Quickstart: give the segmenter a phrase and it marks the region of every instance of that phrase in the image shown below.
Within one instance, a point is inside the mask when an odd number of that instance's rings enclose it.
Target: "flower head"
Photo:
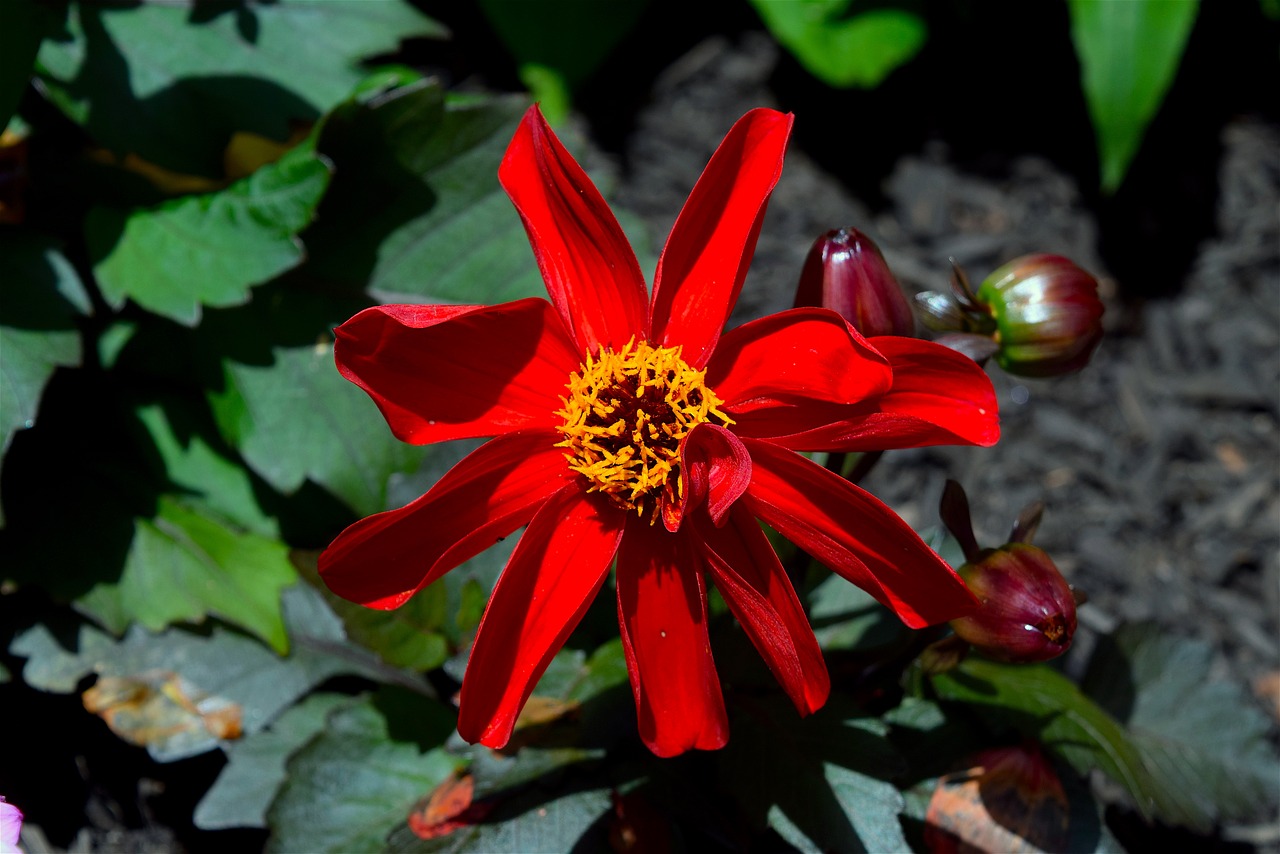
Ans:
[[[762,520],[838,573],[866,589],[913,627],[951,619],[976,604],[960,579],[884,504],[796,452],[877,450],[945,443],[992,444],[998,436],[995,397],[985,374],[966,358],[931,343],[885,336],[872,346],[835,312],[819,308],[794,309],[723,331],[744,279],[769,196],[778,179],[793,117],[760,108],[742,117],[716,151],[671,231],[649,295],[636,258],[604,200],[533,106],[518,127],[498,174],[524,223],[549,295],[492,306],[385,305],[366,309],[338,328],[335,355],[340,372],[370,393],[399,439],[417,443],[492,436],[410,505],[361,520],[344,531],[320,557],[321,576],[335,593],[373,608],[391,608],[520,527],[527,526],[493,591],[474,643],[461,693],[458,730],[465,739],[495,747],[507,744],[521,706],[616,564],[617,614],[643,741],[659,756],[722,746],[728,738],[726,712],[708,640],[706,582],[712,580],[802,715],[821,707],[830,689],[825,664],[796,594],[756,519]]]
[[[23,813],[15,806],[7,802],[4,797],[0,795],[0,854],[21,854],[21,850],[18,845],[23,821]]]
[[[795,300],[795,306],[818,305],[832,309],[843,316],[864,336],[896,335],[911,336],[916,328],[910,304],[876,244],[854,227],[828,231],[816,240],[804,262]]]

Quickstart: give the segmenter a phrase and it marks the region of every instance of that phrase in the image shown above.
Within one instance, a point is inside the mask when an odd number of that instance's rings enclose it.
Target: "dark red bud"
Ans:
[[[864,336],[892,335],[909,336],[914,335],[914,318],[908,301],[877,246],[865,235],[855,229],[847,228],[828,232],[814,243],[803,266],[795,301],[796,306],[821,306],[838,312]]]
[[[1014,662],[1044,661],[1058,656],[1069,648],[1077,625],[1075,600],[1072,590],[1050,558],[1043,550],[1025,543],[1014,542],[982,554],[978,560],[964,564],[959,573],[983,605],[973,615],[952,621],[950,625],[957,635],[991,658]]]
[[[1102,337],[1101,319],[1104,308],[1097,295],[1097,283],[1094,277],[1064,257],[1048,254],[1036,254],[1021,257],[997,269],[981,284],[976,297],[991,311],[996,323],[996,339],[1001,346],[995,359],[1008,373],[1036,377],[1058,376],[1080,370],[1086,365]]]

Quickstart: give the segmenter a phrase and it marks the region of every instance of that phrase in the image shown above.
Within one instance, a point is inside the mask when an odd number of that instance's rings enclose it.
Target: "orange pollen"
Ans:
[[[603,348],[596,356],[589,355],[579,371],[570,375],[563,407],[555,413],[565,419],[558,429],[564,437],[556,446],[563,448],[571,469],[588,479],[588,491],[604,493],[617,503],[654,522],[663,503],[679,502],[683,493],[679,475],[681,441],[697,424],[713,421],[725,426],[734,422],[718,408],[723,403],[705,384],[705,370],[694,370],[681,358],[681,347],[655,347],[634,338],[618,352]]]

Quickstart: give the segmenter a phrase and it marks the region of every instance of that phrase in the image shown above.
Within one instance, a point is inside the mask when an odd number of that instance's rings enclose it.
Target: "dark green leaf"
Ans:
[[[78,312],[88,311],[88,302],[78,275],[49,239],[22,230],[0,233],[0,351],[0,454],[7,449],[14,431],[34,425],[44,385],[57,367],[77,365],[81,359],[81,343],[74,322]]]
[[[192,326],[199,322],[202,305],[217,307],[241,304],[249,299],[249,289],[297,265],[305,255],[296,234],[310,221],[329,181],[329,165],[303,146],[219,192],[176,199],[154,208],[127,213],[102,207],[91,211],[85,228],[103,296],[116,308],[129,298],[146,309]]]
[[[921,48],[928,34],[925,22],[919,15],[906,9],[882,6],[862,11],[851,11],[855,0],[750,0],[766,26],[778,41],[791,52],[810,73],[830,86],[870,88],[877,86],[892,71],[912,58]]]
[[[1159,819],[1207,833],[1220,821],[1248,819],[1262,814],[1266,807],[1280,802],[1279,761],[1268,740],[1269,723],[1238,685],[1210,679],[1212,651],[1207,645],[1185,638],[1170,637],[1150,623],[1124,627],[1100,645],[1091,662],[1083,687],[1125,723],[1164,794],[1157,801]]]
[[[1123,726],[1063,675],[1047,666],[1005,665],[970,656],[956,670],[933,677],[933,684],[942,698],[984,707],[992,716],[1006,721],[1025,735],[1035,738],[1083,776],[1096,767],[1126,788],[1145,817],[1166,812],[1170,795],[1155,777],[1141,750]]]
[[[567,115],[569,90],[585,81],[639,19],[648,0],[618,0],[605,4],[589,0],[481,0],[480,4],[498,34],[519,64],[522,80],[540,102],[549,121],[556,125]],[[560,100],[548,104],[546,94],[556,94]]]
[[[1070,0],[1071,34],[1081,66],[1081,81],[1097,138],[1103,190],[1111,192],[1119,186],[1176,73],[1199,8],[1199,0],[1127,0],[1123,2],[1099,2],[1095,0]]]
[[[862,717],[836,699],[810,718],[795,720],[794,710],[780,701],[753,707],[753,716],[735,722],[734,736],[720,757],[724,786],[738,797],[745,812],[756,826],[770,825],[790,843],[803,850],[860,851],[895,851],[908,849],[898,818],[905,804],[897,788],[883,779],[904,771],[900,758],[884,738],[888,728],[876,720]]]
[[[52,98],[102,144],[119,154],[134,153],[166,168],[213,177],[222,176],[222,151],[232,131],[249,131],[281,142],[290,136],[292,123],[312,121],[346,97],[362,76],[361,59],[395,50],[403,37],[444,35],[443,29],[400,0],[372,3],[361,0],[286,0],[276,3],[212,4],[183,1],[114,8],[90,3],[73,5],[67,28],[70,39],[44,42],[37,59]]]
[[[363,516],[387,509],[387,482],[393,473],[410,470],[419,464],[428,451],[396,440],[376,407],[363,391],[343,378],[335,368],[331,342],[304,347],[278,347],[272,349],[272,363],[266,366],[227,362],[225,366],[225,389],[209,396],[221,433],[230,444],[237,448],[254,471],[279,491],[288,494],[297,491],[308,478],[330,490]]]
[[[324,728],[329,714],[336,708],[353,701],[349,696],[333,694],[316,694],[284,712],[267,728],[226,746],[228,763],[195,809],[194,824],[201,829],[212,830],[236,827],[266,827],[266,810],[286,777],[286,762],[295,751]]]
[[[416,743],[396,739],[383,710],[370,700],[332,713],[323,731],[294,754],[287,764],[286,780],[266,815],[272,832],[267,851],[347,852],[381,850],[390,832],[403,825],[412,806],[453,774],[457,760],[438,747],[424,753]],[[428,701],[422,700],[423,714],[430,714]]]
[[[319,145],[335,162],[338,175],[331,196],[306,240],[314,253],[308,268],[317,277],[365,287],[383,302],[455,302],[492,304],[545,292],[519,218],[497,182],[497,169],[526,102],[516,99],[450,102],[438,123],[417,121],[390,128],[378,143],[352,138],[341,126],[327,127]],[[394,108],[429,116],[434,99],[429,90],[417,90],[367,106],[372,114]],[[408,151],[414,152],[412,165],[392,180],[385,175],[388,152],[399,162],[409,162]],[[399,103],[399,96],[421,102],[417,109]]]
[[[43,37],[54,27],[54,14],[50,4],[27,0],[6,0],[0,7],[0,132],[7,126],[31,77],[36,55]]]
[[[893,615],[869,594],[837,575],[830,574],[809,593],[810,615],[818,642],[825,649],[871,648],[891,643],[903,632],[902,625]]]

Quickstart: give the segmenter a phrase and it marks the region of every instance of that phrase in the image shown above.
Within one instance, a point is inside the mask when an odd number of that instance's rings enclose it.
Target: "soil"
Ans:
[[[747,3],[726,4],[717,21],[668,28],[676,4],[658,2],[580,94],[574,126],[586,143],[588,168],[613,180],[615,203],[641,217],[657,249],[706,161],[732,122],[756,105],[794,111],[797,127],[735,318],[739,321],[790,307],[800,263],[817,234],[850,225],[873,236],[908,289],[945,289],[952,257],[977,281],[1003,262],[1032,251],[1063,253],[1099,277],[1106,306],[1107,337],[1089,369],[1056,381],[1021,380],[992,370],[1002,406],[1003,439],[992,449],[926,449],[888,453],[863,484],[917,526],[933,525],[944,479],[958,478],[968,490],[980,541],[997,544],[1025,503],[1043,499],[1049,507],[1037,538],[1074,585],[1088,593],[1078,645],[1124,621],[1147,619],[1214,645],[1220,676],[1251,686],[1259,706],[1280,721],[1280,122],[1280,109],[1262,81],[1274,80],[1276,26],[1254,22],[1258,4],[1204,4],[1182,71],[1122,190],[1110,199],[1096,191],[1096,160],[1064,11],[1055,4],[975,4],[963,14],[933,10],[932,39],[922,54],[874,92],[843,93],[819,85],[763,33]],[[161,767],[97,729],[48,757],[66,779],[69,829],[87,796],[90,828],[50,840],[87,851],[252,850],[263,842],[260,832],[201,833],[190,826],[190,811],[220,768],[216,756]],[[457,86],[518,90],[514,70],[476,10],[430,7],[458,36],[445,52],[431,55]],[[1266,817],[1193,844],[1194,849],[1280,851],[1280,818]],[[32,721],[83,726],[75,697],[23,697]],[[1230,79],[1219,61],[1229,49],[1263,59],[1235,61]]]

